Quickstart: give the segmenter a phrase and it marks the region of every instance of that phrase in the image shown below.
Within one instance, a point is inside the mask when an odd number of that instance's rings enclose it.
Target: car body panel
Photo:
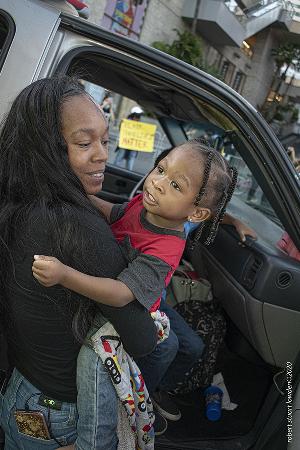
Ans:
[[[42,5],[37,1],[32,2],[27,0],[23,1],[13,0],[1,0],[0,4],[0,8],[8,13],[15,25],[15,32],[11,44],[0,73],[0,116],[2,116],[8,109],[12,101],[19,92],[32,81],[36,79],[39,73],[51,42],[54,37],[60,22],[59,15],[59,11],[46,5]],[[33,20],[33,9],[34,7],[34,15],[39,20]],[[19,75],[12,78],[12,74]],[[33,40],[32,36],[37,36]]]

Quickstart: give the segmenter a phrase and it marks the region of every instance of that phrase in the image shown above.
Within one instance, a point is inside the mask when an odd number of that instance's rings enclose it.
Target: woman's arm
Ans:
[[[69,236],[70,242],[62,247],[61,251],[54,255],[78,271],[98,277],[108,277],[115,279],[127,266],[127,261],[115,239],[109,226],[103,217],[91,213],[80,208],[75,208],[66,220],[77,224],[80,232],[78,240],[73,236]],[[102,304],[98,305],[101,312],[113,325],[120,336],[125,349],[131,356],[138,358],[150,353],[155,348],[157,341],[157,329],[149,312],[135,299],[122,307],[114,307]],[[51,254],[53,250],[53,244],[52,240],[53,232],[46,220],[38,220],[30,220],[31,233],[33,244],[28,247],[28,257],[30,253],[29,269],[32,264],[32,254]],[[62,296],[61,291],[57,287],[47,288],[37,285],[31,271],[32,284],[39,293],[39,299],[41,293],[47,297],[53,297],[59,303]],[[83,323],[81,330],[85,331],[85,321],[86,308],[80,308],[75,317],[79,326]],[[88,301],[70,291],[70,295],[64,297],[68,302],[74,298],[74,305],[84,303],[88,306]],[[61,224],[59,228],[61,234],[65,228],[66,218],[60,215]]]
[[[122,281],[116,280],[110,278],[96,277],[84,274],[60,262],[57,258],[43,255],[34,255],[34,262],[32,267],[33,275],[43,286],[50,287],[59,284],[77,293],[93,300],[99,303],[117,307],[122,307],[134,300],[134,296],[132,292]]]
[[[243,243],[246,239],[246,234],[254,239],[257,239],[257,235],[255,231],[250,227],[249,227],[241,221],[235,217],[227,213],[226,213],[222,221],[222,224],[226,224],[234,226],[241,239]]]

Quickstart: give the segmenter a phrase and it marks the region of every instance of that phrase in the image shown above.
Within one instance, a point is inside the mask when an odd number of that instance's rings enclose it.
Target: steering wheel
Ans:
[[[142,192],[142,189],[144,181],[148,174],[147,174],[142,178],[141,178],[134,187],[132,191],[130,192],[129,196],[129,200],[131,200],[138,194]]]
[[[129,196],[129,200],[132,200],[133,197],[139,193],[143,192],[142,191],[143,184],[146,178],[153,169],[152,169],[146,174],[145,174],[143,178],[138,182],[130,193]],[[173,147],[164,150],[157,156],[155,164],[159,163],[158,162],[158,158],[159,156],[159,161],[162,159],[171,151]]]

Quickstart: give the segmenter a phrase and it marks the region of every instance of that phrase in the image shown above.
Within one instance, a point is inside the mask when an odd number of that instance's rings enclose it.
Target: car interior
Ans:
[[[300,286],[300,264],[283,253],[276,245],[285,231],[272,205],[272,191],[260,181],[256,165],[247,162],[247,153],[251,153],[251,144],[245,140],[238,123],[234,123],[223,110],[202,97],[192,95],[177,87],[167,83],[138,67],[124,66],[105,55],[89,53],[76,55],[68,65],[67,73],[79,73],[87,90],[100,105],[105,92],[109,91],[113,99],[114,118],[110,120],[110,153],[101,197],[115,203],[122,203],[141,191],[143,177],[152,169],[156,157],[162,152],[195,137],[202,137],[223,154],[230,164],[238,169],[238,184],[227,211],[254,229],[257,234],[257,240],[249,238],[242,244],[236,231],[232,226],[221,225],[215,242],[209,248],[200,243],[193,251],[188,250],[184,256],[191,262],[199,275],[204,276],[212,283],[214,298],[221,304],[227,324],[227,331],[224,345],[220,350],[215,372],[222,372],[232,402],[239,406],[233,411],[223,411],[221,421],[209,423],[204,414],[205,405],[202,390],[176,398],[184,417],[178,422],[169,422],[167,432],[156,440],[156,448],[192,449],[209,448],[239,448],[240,443],[247,440],[257,425],[262,423],[263,404],[268,405],[268,398],[287,361],[293,361],[297,354],[300,335],[300,308],[297,299]],[[143,109],[142,121],[157,125],[153,153],[139,151],[132,171],[114,163],[118,139],[120,121],[129,114],[131,107],[137,105]]]
[[[286,361],[292,361],[296,358],[300,336],[300,305],[297,299],[300,291],[300,264],[280,250],[277,245],[284,231],[274,200],[272,188],[259,162],[254,160],[251,141],[246,139],[242,123],[234,122],[224,109],[218,99],[209,98],[206,92],[199,89],[199,95],[193,94],[181,86],[166,82],[153,70],[148,70],[137,60],[133,63],[116,59],[104,50],[90,49],[85,51],[76,49],[68,54],[58,66],[57,71],[79,76],[87,91],[100,105],[106,91],[110,91],[113,100],[114,118],[110,120],[110,151],[103,189],[99,196],[114,203],[125,202],[142,188],[142,179],[151,169],[157,156],[164,150],[172,148],[192,138],[203,137],[225,157],[231,165],[238,169],[238,182],[228,212],[253,228],[257,235],[257,240],[248,237],[242,244],[235,229],[228,225],[221,225],[214,243],[207,247],[201,242],[192,250],[187,250],[184,256],[193,266],[200,276],[205,277],[211,282],[215,300],[220,303],[227,325],[227,330],[224,344],[220,350],[216,366],[216,373],[221,371],[231,400],[239,406],[233,411],[223,410],[221,420],[212,423],[206,419],[203,393],[201,389],[184,396],[177,396],[177,401],[182,413],[182,419],[177,422],[169,422],[167,432],[156,440],[156,449],[231,449],[250,448],[274,405],[274,391],[278,388]],[[131,108],[137,105],[144,109],[141,121],[157,125],[153,152],[139,152],[132,171],[114,164],[120,121],[127,116]]]

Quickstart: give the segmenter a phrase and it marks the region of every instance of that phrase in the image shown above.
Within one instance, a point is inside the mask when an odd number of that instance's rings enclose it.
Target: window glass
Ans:
[[[245,73],[244,75],[241,71],[237,71],[235,75],[234,82],[233,80],[232,87],[233,89],[240,93],[242,90],[245,80]]]
[[[253,209],[260,211],[263,215],[267,217],[282,228],[280,221],[263,191],[259,185],[255,177],[241,156],[236,150],[234,145],[230,141],[225,139],[223,142],[222,152],[230,165],[236,167],[238,171],[238,179],[235,191],[234,192],[234,196]]]
[[[170,143],[159,122],[152,113],[150,113],[135,102],[129,98],[112,91],[107,90],[103,87],[83,80],[86,90],[96,101],[103,109],[109,122],[109,132],[110,138],[108,163],[142,174],[146,174],[153,166],[156,158],[162,151],[171,147]],[[124,141],[120,143],[120,138],[121,126],[125,127],[123,133],[123,139],[127,137],[126,133],[128,122],[124,124],[124,119],[128,121],[135,121],[129,125],[133,130],[129,129],[131,142],[131,150],[125,147]],[[152,127],[139,130],[135,129],[136,123],[153,125]],[[133,141],[135,137],[140,138],[136,146]],[[144,141],[147,147],[142,146]],[[141,140],[144,136],[146,141]],[[132,149],[137,147],[137,150]]]
[[[204,100],[173,88],[148,74],[143,74],[133,70],[124,71],[123,66],[115,64],[95,55],[95,62],[91,63],[91,58],[88,54],[86,60],[89,73],[83,82],[86,89],[103,109],[109,121],[110,129],[109,164],[116,167],[124,168],[136,174],[144,175],[152,168],[156,158],[163,150],[170,149],[174,142],[182,143],[187,139],[191,139],[202,136],[228,160],[229,164],[238,168],[238,183],[229,209],[232,213],[251,226],[259,232],[270,228],[274,231],[273,235],[268,231],[266,240],[274,245],[278,242],[282,228],[280,223],[265,194],[257,181],[256,173],[252,173],[243,157],[245,145],[252,145],[246,142],[242,143],[238,128],[239,124],[232,121],[227,115]],[[156,131],[152,133],[152,146],[149,151],[142,147],[130,149],[124,144],[124,128],[127,134],[129,129],[136,128],[137,123],[140,130],[140,125],[154,127]],[[107,188],[107,192],[122,195],[128,194],[133,190],[135,177],[126,177],[126,172],[114,175],[111,179],[107,177],[107,183],[112,182]],[[72,69],[79,69],[85,61],[78,58]],[[116,178],[119,174],[122,179],[120,185],[116,186]],[[141,137],[135,133],[134,140]],[[169,141],[164,130],[168,132]],[[252,152],[250,148],[245,154]]]
[[[221,77],[224,81],[225,83],[230,84],[232,79],[232,78],[235,68],[234,64],[231,63],[227,60],[225,60],[222,65],[220,72]]]

